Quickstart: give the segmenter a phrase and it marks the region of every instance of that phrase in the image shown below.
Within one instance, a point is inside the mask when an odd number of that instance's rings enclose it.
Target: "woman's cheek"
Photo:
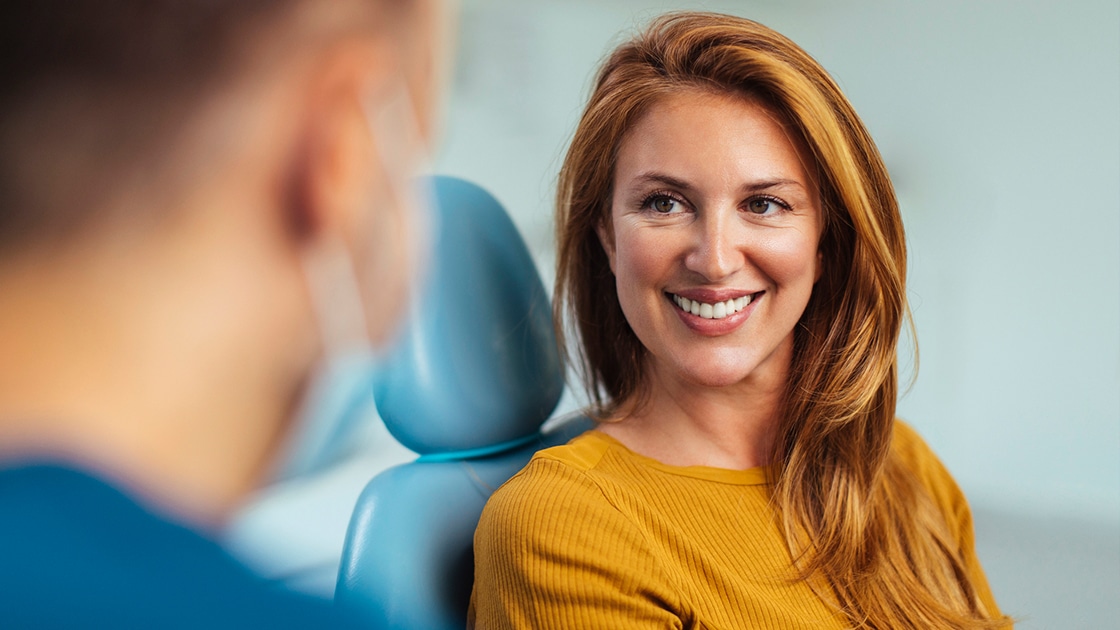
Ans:
[[[804,235],[797,233],[797,238],[781,237],[783,235],[764,241],[758,255],[754,257],[756,266],[778,285],[798,284],[801,279],[811,284],[816,281],[820,264],[817,239],[811,235]]]
[[[616,230],[615,271],[618,297],[624,313],[632,327],[641,327],[641,319],[653,315],[649,311],[652,304],[660,298],[661,289],[671,275],[671,248],[664,237],[651,230]]]

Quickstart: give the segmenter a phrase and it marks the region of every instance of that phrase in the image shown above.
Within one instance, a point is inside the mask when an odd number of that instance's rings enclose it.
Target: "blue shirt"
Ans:
[[[356,628],[325,600],[291,592],[252,573],[214,542],[184,526],[150,512],[112,486],[81,472],[49,464],[0,469],[0,628]]]

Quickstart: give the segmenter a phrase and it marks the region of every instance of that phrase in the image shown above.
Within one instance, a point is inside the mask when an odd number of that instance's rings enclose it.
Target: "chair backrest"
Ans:
[[[336,603],[366,615],[374,627],[439,629],[464,627],[473,576],[472,538],[481,511],[491,492],[522,467],[538,448],[565,442],[590,424],[582,418],[546,435],[539,429],[558,403],[564,380],[553,329],[549,301],[526,246],[500,204],[480,187],[451,177],[433,178],[436,212],[433,266],[398,349],[388,358],[375,391],[378,410],[388,429],[401,443],[421,455],[418,460],[385,471],[373,479],[360,496],[347,533],[336,592]]]

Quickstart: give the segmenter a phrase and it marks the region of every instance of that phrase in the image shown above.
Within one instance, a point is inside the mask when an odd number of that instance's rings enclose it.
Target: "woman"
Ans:
[[[543,451],[490,499],[475,536],[476,580],[471,616],[476,627],[984,628],[1005,626],[975,555],[968,505],[950,476],[914,431],[895,420],[897,339],[905,316],[905,245],[899,211],[885,167],[868,133],[835,83],[811,57],[783,36],[748,20],[702,12],[665,15],[612,54],[602,69],[561,171],[558,199],[559,260],[556,289],[558,322],[567,313],[579,337],[581,366],[600,425],[567,445]]]

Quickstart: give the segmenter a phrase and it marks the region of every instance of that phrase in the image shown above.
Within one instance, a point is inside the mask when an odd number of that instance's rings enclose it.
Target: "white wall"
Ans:
[[[1120,523],[1120,46],[1120,13],[1115,2],[787,2],[499,1],[465,0],[456,76],[438,170],[479,181],[506,203],[546,273],[552,274],[552,186],[598,61],[623,34],[666,8],[700,7],[753,17],[787,34],[820,60],[841,84],[877,140],[899,190],[911,248],[910,292],[921,352],[920,378],[900,403],[900,413],[918,427],[939,452],[973,500],[998,507]]]

